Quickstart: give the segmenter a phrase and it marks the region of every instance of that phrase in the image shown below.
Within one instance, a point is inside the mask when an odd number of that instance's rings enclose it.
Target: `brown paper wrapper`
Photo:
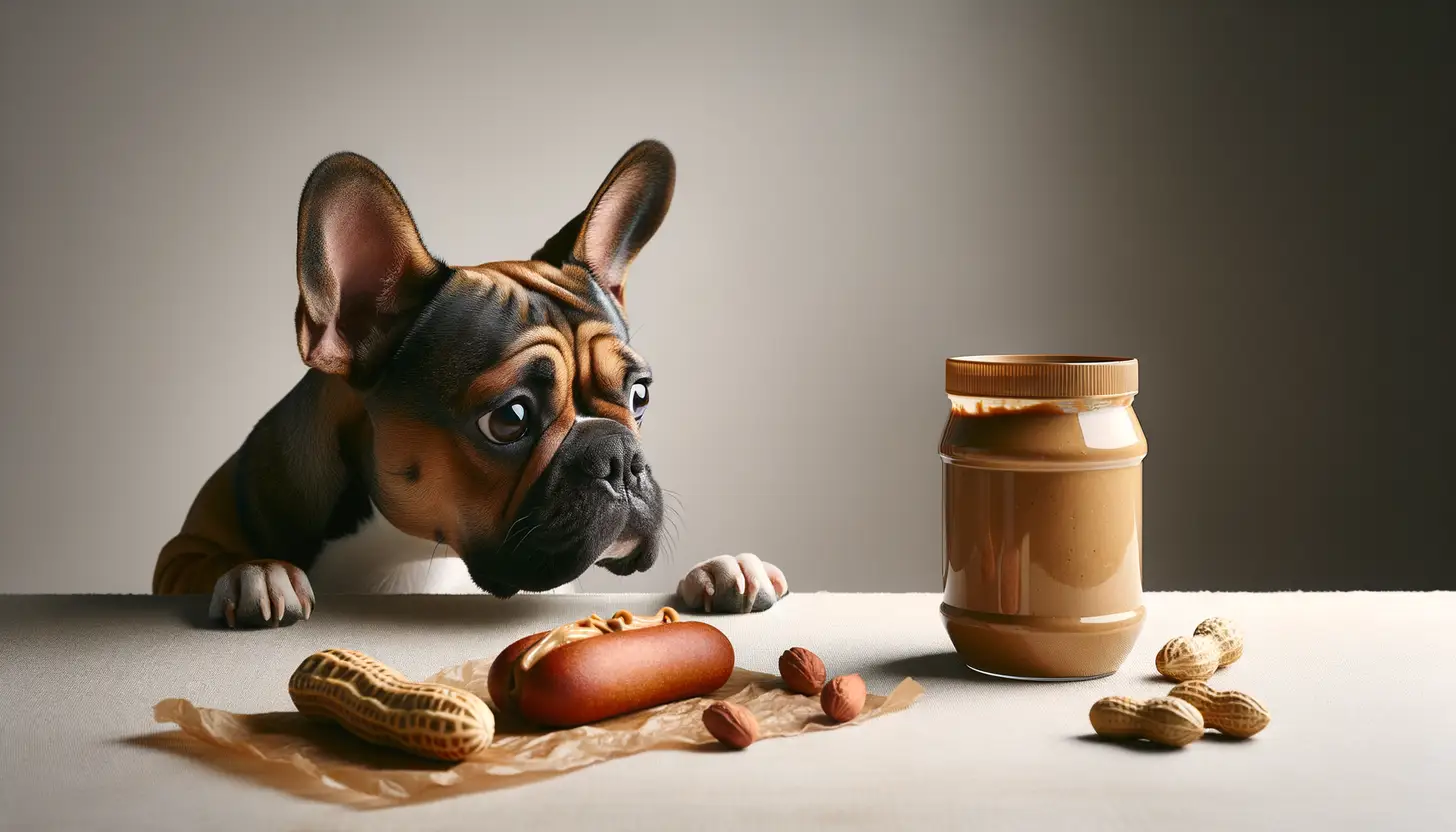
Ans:
[[[748,708],[760,722],[760,741],[852,726],[908,708],[924,691],[916,681],[906,677],[886,696],[868,695],[864,711],[853,721],[839,725],[824,715],[817,699],[789,692],[777,676],[736,668],[727,683],[711,695],[677,702],[577,728],[542,732],[514,725],[498,714],[497,732],[490,748],[473,759],[458,763],[435,762],[367,743],[333,723],[308,718],[296,712],[238,714],[197,706],[184,699],[167,699],[154,706],[154,720],[178,725],[187,742],[175,742],[177,731],[151,741],[261,783],[302,796],[364,809],[384,808],[521,785],[561,775],[595,764],[652,750],[727,751],[704,729],[700,714],[714,700],[727,700]],[[489,702],[487,683],[490,660],[476,660],[441,671],[425,681],[465,688]]]

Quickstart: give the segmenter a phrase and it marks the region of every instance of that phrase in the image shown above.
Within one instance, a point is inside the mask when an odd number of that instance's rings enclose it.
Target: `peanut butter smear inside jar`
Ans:
[[[946,392],[952,404],[939,449],[943,463],[943,622],[962,663],[980,673],[1025,680],[1069,680],[1095,678],[1115,673],[1126,659],[1143,625],[1142,582],[1142,462],[1148,446],[1131,404],[1139,387],[1135,359],[1057,355],[989,355],[947,359]]]

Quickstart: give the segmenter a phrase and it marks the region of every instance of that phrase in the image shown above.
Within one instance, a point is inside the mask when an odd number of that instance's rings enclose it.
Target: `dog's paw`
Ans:
[[[223,575],[215,585],[209,612],[211,619],[225,621],[230,628],[272,626],[309,618],[316,599],[306,574],[294,565],[279,560],[256,560],[236,566]]]
[[[693,567],[681,581],[677,592],[686,609],[712,613],[746,613],[767,610],[788,593],[786,577],[777,567],[762,561],[755,555],[746,553],[736,556],[724,555],[703,562]]]

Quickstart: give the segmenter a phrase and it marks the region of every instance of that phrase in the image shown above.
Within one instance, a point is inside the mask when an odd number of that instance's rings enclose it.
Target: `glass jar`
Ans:
[[[1135,359],[1052,355],[990,355],[947,359],[945,388],[952,407],[939,445],[943,466],[943,621],[956,652],[969,668],[987,674],[1027,680],[1092,679],[1114,673],[1127,658],[1142,628],[1142,462],[1148,446],[1132,405],[1139,386]]]

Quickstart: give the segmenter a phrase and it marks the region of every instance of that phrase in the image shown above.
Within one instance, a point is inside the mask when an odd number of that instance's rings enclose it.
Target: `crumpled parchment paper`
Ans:
[[[291,712],[239,714],[199,706],[180,698],[165,699],[154,707],[155,722],[177,724],[185,741],[160,744],[263,784],[298,795],[364,809],[383,808],[526,784],[618,758],[655,750],[715,751],[724,748],[704,729],[700,714],[713,700],[727,700],[747,707],[760,721],[760,741],[850,727],[908,708],[923,692],[922,686],[907,676],[887,696],[869,694],[863,712],[851,723],[835,724],[824,715],[817,699],[792,693],[777,676],[736,668],[726,685],[708,696],[681,701],[574,729],[547,731],[520,726],[497,714],[497,732],[491,747],[482,755],[461,763],[436,762],[367,743],[337,725]],[[476,660],[440,671],[426,680],[467,689],[489,702],[487,683],[490,660]]]

